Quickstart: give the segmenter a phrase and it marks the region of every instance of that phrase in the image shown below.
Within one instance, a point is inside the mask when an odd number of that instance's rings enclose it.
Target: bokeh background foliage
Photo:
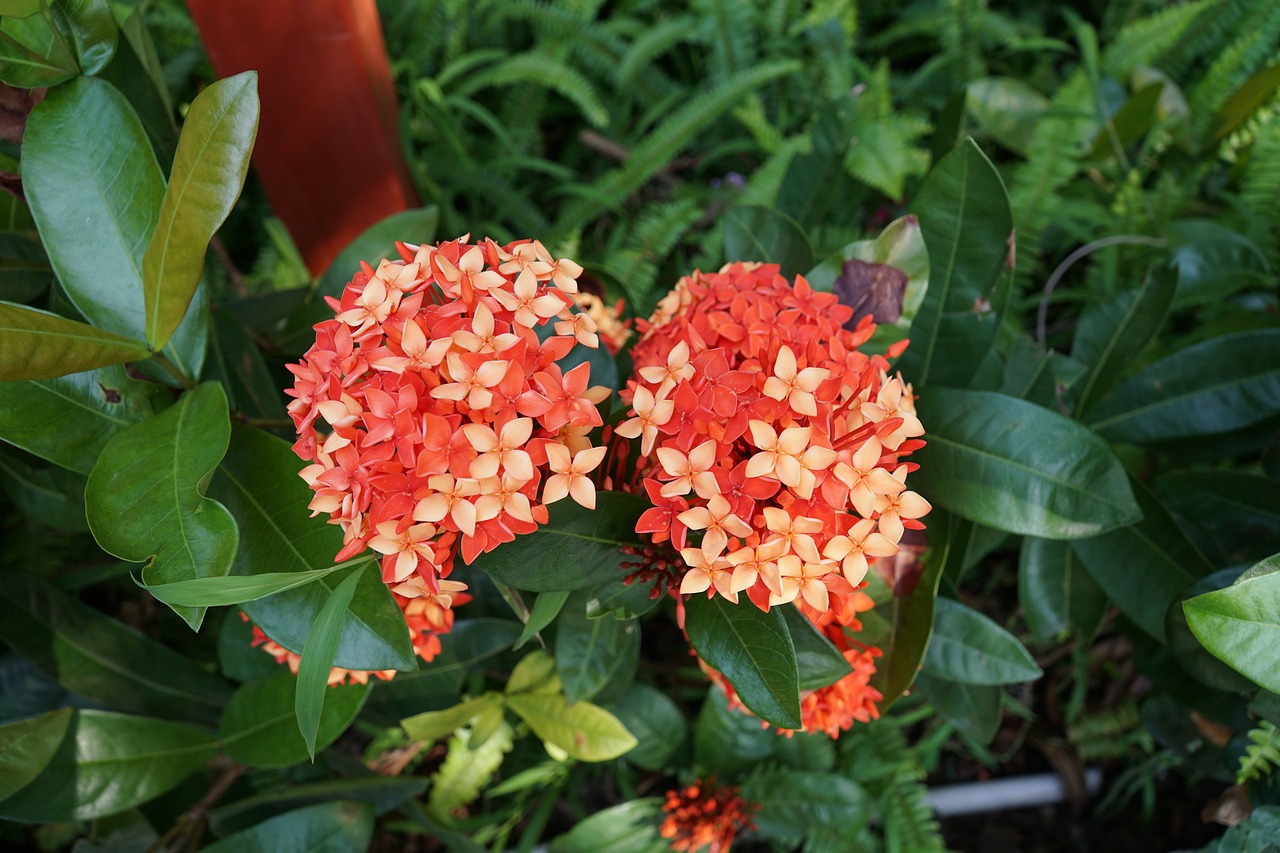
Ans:
[[[1242,0],[1080,3],[926,0],[908,5],[843,2],[384,2],[380,14],[398,95],[401,145],[422,207],[372,224],[326,269],[310,270],[248,167],[259,108],[252,75],[216,80],[181,3],[14,0],[0,3],[0,325],[0,552],[0,839],[44,849],[276,849],[326,840],[335,850],[415,843],[422,849],[660,850],[661,792],[711,774],[762,806],[743,843],[776,849],[921,851],[968,844],[964,825],[938,826],[925,799],[930,784],[1051,768],[1082,789],[1086,764],[1109,771],[1084,833],[1134,834],[1136,849],[1238,850],[1276,834],[1280,597],[1280,343],[1276,290],[1280,248],[1280,5]],[[301,511],[310,497],[283,429],[285,369],[361,261],[466,232],[507,240],[533,235],[586,267],[584,282],[643,318],[681,274],[733,260],[765,260],[878,310],[884,345],[905,334],[913,341],[897,365],[916,388],[927,433],[917,488],[933,503],[927,539],[870,577],[866,638],[884,649],[874,684],[885,694],[882,718],[841,735],[780,737],[727,704],[690,661],[671,608],[618,583],[616,546],[634,544],[628,496],[605,497],[592,519],[553,513],[553,530],[591,529],[605,542],[568,566],[534,536],[488,555],[439,657],[417,667],[391,596],[366,565],[331,566],[341,535]],[[748,704],[787,718],[816,660],[798,648],[778,679],[760,678]],[[732,620],[742,649],[763,648],[791,626],[691,606],[691,636]],[[851,258],[903,271],[896,313],[849,284]],[[298,680],[250,643],[250,629],[232,603],[305,661]],[[408,669],[391,682],[323,688],[327,667]],[[629,370],[626,352],[593,361],[593,376],[617,387]],[[1170,818],[1202,809],[1231,831]],[[221,599],[183,582],[222,577]],[[742,684],[773,665],[749,655]]]

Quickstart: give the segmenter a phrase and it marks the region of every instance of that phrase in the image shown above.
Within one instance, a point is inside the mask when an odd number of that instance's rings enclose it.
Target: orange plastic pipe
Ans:
[[[419,204],[398,140],[397,104],[375,0],[187,0],[215,72],[221,77],[252,69],[258,70],[261,118],[252,162],[275,213],[284,221],[313,274],[321,273],[348,242],[370,225],[387,216]]]

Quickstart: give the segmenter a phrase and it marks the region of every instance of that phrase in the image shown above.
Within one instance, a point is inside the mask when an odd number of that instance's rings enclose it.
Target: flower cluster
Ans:
[[[295,378],[288,409],[299,434],[293,450],[310,463],[300,473],[315,494],[308,508],[343,528],[344,546],[335,559],[340,561],[370,548],[381,555],[382,577],[401,602],[408,622],[431,613],[418,635],[433,637],[449,624],[442,617],[465,584],[447,581],[459,553],[465,562],[547,522],[547,504],[568,497],[591,509],[596,495],[588,475],[600,462],[606,449],[591,446],[587,434],[602,423],[596,404],[608,396],[608,388],[588,388],[589,366],[585,363],[563,373],[557,363],[576,346],[600,346],[592,317],[573,308],[581,268],[570,259],[554,259],[538,241],[518,241],[503,247],[488,239],[470,245],[465,237],[433,246],[397,243],[400,259],[382,261],[376,270],[364,264],[338,300],[325,297],[337,315],[316,325],[316,342],[298,364],[288,365]]]
[[[759,807],[742,799],[737,787],[717,786],[713,780],[698,782],[683,789],[668,791],[663,808],[665,816],[660,831],[672,850],[688,852],[705,850],[709,853],[728,853],[738,832],[743,829],[754,829],[752,817]]]

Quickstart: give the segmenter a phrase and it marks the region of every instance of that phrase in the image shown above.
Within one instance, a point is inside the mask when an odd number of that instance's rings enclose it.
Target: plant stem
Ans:
[[[1078,248],[1068,255],[1051,274],[1043,289],[1037,313],[1036,333],[1036,341],[1043,347],[1045,343],[1045,332],[1049,299],[1056,285],[1070,268],[1079,260],[1096,251],[1110,246],[1130,244],[1154,246],[1158,247],[1167,245],[1163,238],[1140,235],[1117,235],[1096,240]]]
[[[153,362],[177,381],[187,390],[192,390],[196,387],[196,383],[185,373],[176,366],[168,359],[160,353],[155,353],[152,358]]]

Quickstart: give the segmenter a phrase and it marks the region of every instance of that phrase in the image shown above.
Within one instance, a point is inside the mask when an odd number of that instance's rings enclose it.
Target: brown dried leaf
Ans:
[[[833,284],[833,291],[842,303],[855,309],[853,315],[846,327],[852,329],[861,318],[870,313],[877,324],[895,322],[902,316],[903,300],[908,281],[907,275],[900,269],[884,264],[869,263],[858,259],[849,259],[844,262],[841,272]]]

